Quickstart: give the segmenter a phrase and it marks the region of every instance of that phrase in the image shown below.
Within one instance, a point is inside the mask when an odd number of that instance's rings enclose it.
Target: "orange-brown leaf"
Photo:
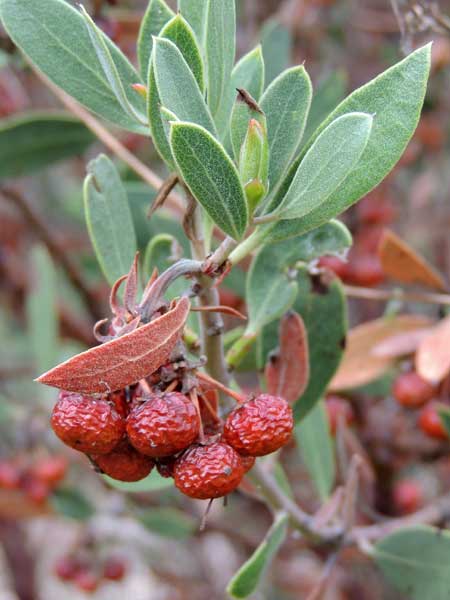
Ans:
[[[420,328],[404,333],[396,334],[387,338],[374,346],[372,352],[374,356],[389,358],[396,358],[409,355],[414,354],[421,342],[429,335],[433,328],[429,327],[427,328]]]
[[[290,403],[296,402],[305,391],[309,378],[309,354],[306,328],[300,314],[290,310],[281,320],[279,338],[279,350],[270,356],[265,369],[266,385],[269,394],[281,396]]]
[[[379,356],[372,351],[383,341],[397,334],[417,331],[417,329],[428,327],[432,324],[431,320],[425,316],[415,315],[398,315],[391,317],[386,317],[365,323],[354,328],[348,333],[347,344],[342,362],[329,387],[329,391],[335,391],[349,389],[361,386],[371,382],[382,376],[395,362],[396,358],[389,356]]]
[[[118,390],[135,383],[154,372],[168,360],[173,349],[180,337],[190,309],[190,301],[183,297],[170,311],[132,332],[75,356],[40,376],[38,382],[70,391],[89,394],[110,392]]]
[[[415,361],[416,370],[421,377],[434,384],[440,382],[450,371],[450,316],[442,320],[420,344],[416,354]]]
[[[390,230],[384,230],[378,249],[378,254],[384,271],[386,275],[400,282],[408,284],[421,284],[430,288],[445,291],[446,285],[442,277],[423,257],[418,254],[406,243]]]

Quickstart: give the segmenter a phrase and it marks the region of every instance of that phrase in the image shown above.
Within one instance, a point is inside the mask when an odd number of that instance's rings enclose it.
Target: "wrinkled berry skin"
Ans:
[[[138,452],[127,442],[121,442],[110,454],[91,454],[90,457],[101,471],[105,474],[117,480],[127,482],[133,482],[141,480],[148,476],[153,468],[154,464],[151,458]]]
[[[244,468],[239,454],[228,444],[221,442],[216,442],[206,446],[196,445],[191,447],[175,462],[174,471],[174,484],[183,494],[196,499],[211,499],[225,496],[234,490],[239,484],[244,474]]]
[[[432,384],[423,379],[416,372],[412,372],[408,373],[403,373],[398,376],[394,383],[392,392],[397,401],[404,406],[414,408],[422,406],[433,398],[436,390]]]
[[[246,473],[252,469],[255,463],[255,457],[251,456],[241,456],[241,461],[244,469],[244,473]]]
[[[153,457],[163,457],[171,455],[183,450],[196,440],[199,434],[200,424],[199,418],[194,405],[185,395],[177,392],[172,392],[161,396],[153,395],[144,404],[134,409],[130,414],[127,420],[127,434],[132,445],[141,453]]]
[[[125,422],[110,403],[103,399],[99,399],[74,393],[62,392],[53,410],[51,424],[56,435],[68,446],[85,453],[106,454],[112,451],[117,445],[125,433]]]
[[[225,423],[223,437],[235,450],[244,456],[263,456],[271,453],[279,449],[289,441],[293,428],[293,415],[291,407],[283,398],[266,394],[261,394],[233,410],[229,415]]]

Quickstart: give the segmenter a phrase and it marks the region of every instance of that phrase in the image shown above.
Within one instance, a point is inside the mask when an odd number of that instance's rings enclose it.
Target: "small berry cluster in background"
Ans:
[[[96,556],[94,552],[88,548],[80,548],[58,558],[54,565],[54,573],[61,581],[70,582],[81,591],[87,593],[94,593],[102,583],[109,581],[120,581],[126,576],[127,570],[127,565],[125,560],[121,556],[111,555],[104,558]]]
[[[22,492],[26,498],[36,505],[43,505],[48,499],[52,492],[65,477],[68,467],[68,462],[63,456],[53,455],[32,460],[21,456],[0,460],[0,489],[7,490],[14,490]]]

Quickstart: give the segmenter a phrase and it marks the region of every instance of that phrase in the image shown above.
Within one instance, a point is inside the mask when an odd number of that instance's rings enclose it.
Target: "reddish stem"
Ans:
[[[240,394],[232,390],[210,376],[203,372],[197,371],[196,374],[197,378],[201,380],[211,384],[215,387],[234,399],[240,404],[242,404],[245,402],[245,398]]]

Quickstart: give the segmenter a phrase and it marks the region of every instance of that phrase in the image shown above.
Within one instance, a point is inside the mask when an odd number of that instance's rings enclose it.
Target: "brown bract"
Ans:
[[[307,333],[301,316],[292,310],[281,319],[279,338],[279,350],[271,355],[265,369],[266,384],[268,393],[274,396],[281,396],[290,403],[296,402],[305,391],[309,378],[309,358]]]
[[[132,332],[75,356],[40,376],[37,381],[47,385],[85,394],[112,392],[137,382],[155,371],[168,360],[173,349],[180,337],[190,309],[190,301],[186,298],[181,298],[175,306],[165,314]]]

